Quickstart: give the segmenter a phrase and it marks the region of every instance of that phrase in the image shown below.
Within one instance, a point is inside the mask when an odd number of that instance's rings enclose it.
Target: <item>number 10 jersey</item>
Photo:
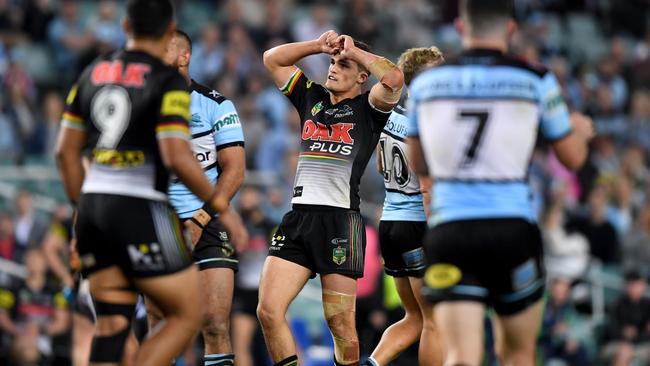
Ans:
[[[404,107],[406,95],[405,93],[399,103],[392,112],[379,140],[379,159],[382,167],[386,193],[381,221],[426,221],[423,203],[423,196],[421,192],[418,176],[412,171],[407,157],[408,151],[406,141],[408,129],[406,111]]]

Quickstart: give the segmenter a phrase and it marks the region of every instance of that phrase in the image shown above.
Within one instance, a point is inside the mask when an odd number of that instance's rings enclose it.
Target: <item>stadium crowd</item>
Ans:
[[[650,306],[646,289],[650,257],[650,2],[642,0],[612,1],[516,0],[516,14],[520,27],[512,42],[514,53],[534,64],[542,64],[555,71],[570,109],[591,115],[598,130],[587,165],[575,174],[564,169],[541,141],[531,162],[530,179],[544,234],[548,274],[548,298],[540,341],[540,363],[573,365],[650,363]],[[292,41],[313,39],[331,28],[359,39],[394,59],[408,47],[437,45],[451,61],[461,48],[453,24],[458,3],[453,0],[354,0],[324,1],[274,0],[204,1],[176,0],[178,26],[192,36],[194,43],[190,75],[196,80],[215,89],[235,102],[245,132],[248,181],[235,203],[252,235],[247,251],[241,253],[232,329],[237,357],[263,365],[264,346],[256,328],[255,307],[257,283],[271,233],[288,207],[299,145],[299,118],[263,70],[261,52],[275,45]],[[54,167],[53,150],[65,94],[79,71],[99,54],[121,46],[125,38],[121,29],[122,3],[118,1],[30,0],[0,0],[0,165]],[[29,190],[21,190],[14,200],[0,197],[0,257],[27,267],[25,278],[12,277],[0,268],[0,364],[70,364],[70,279],[55,275],[46,242],[69,239],[69,211],[63,202],[54,212],[36,212]],[[382,178],[371,165],[361,186],[368,236],[365,280],[359,285],[358,324],[363,353],[370,352],[388,323],[401,317],[392,287],[382,276],[374,228],[383,197]],[[325,75],[329,62],[326,56],[311,56],[302,67],[309,76]],[[406,353],[395,365],[410,365],[415,353]],[[194,362],[188,351],[187,364]]]

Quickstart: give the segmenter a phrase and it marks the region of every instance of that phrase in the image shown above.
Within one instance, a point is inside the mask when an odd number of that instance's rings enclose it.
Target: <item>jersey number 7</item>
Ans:
[[[464,111],[459,111],[458,118],[459,121],[463,121],[476,122],[476,128],[465,150],[464,157],[459,166],[462,170],[471,167],[476,160],[478,154],[478,150],[482,141],[483,137],[489,117],[489,111],[485,110],[466,110]]]

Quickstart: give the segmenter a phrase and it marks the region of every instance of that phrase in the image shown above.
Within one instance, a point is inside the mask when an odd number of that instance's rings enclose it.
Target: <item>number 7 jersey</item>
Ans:
[[[532,154],[540,131],[548,141],[556,141],[569,135],[572,129],[567,108],[561,95],[561,90],[554,75],[546,69],[535,67],[494,50],[473,49],[464,52],[457,63],[429,69],[418,76],[411,84],[409,104],[409,135],[419,138],[430,174],[434,180],[430,225],[457,220],[497,218],[521,218],[535,222],[536,216],[532,204],[532,196],[528,183],[528,171]]]
[[[406,111],[404,107],[406,96],[406,92],[391,114],[379,140],[379,158],[382,167],[386,193],[381,221],[426,221],[423,204],[423,196],[420,190],[419,178],[412,170],[408,162],[406,141],[408,129]]]

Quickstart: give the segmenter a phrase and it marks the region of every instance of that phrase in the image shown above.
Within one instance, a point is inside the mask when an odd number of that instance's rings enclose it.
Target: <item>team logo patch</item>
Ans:
[[[129,244],[127,247],[128,254],[135,269],[156,270],[164,269],[164,262],[159,243],[140,243],[138,244]]]
[[[435,264],[428,267],[425,273],[424,280],[427,285],[428,286],[433,289],[445,289],[453,286],[459,282],[462,277],[462,273],[460,269],[454,265],[445,263],[438,263],[440,264]]]
[[[323,106],[322,102],[318,102],[316,105],[315,104],[311,110],[312,117],[313,116],[314,116],[320,112],[323,108]]]
[[[201,127],[204,125],[201,123],[201,119],[200,114],[195,113],[191,115],[190,126],[193,127]]]
[[[231,257],[235,254],[235,250],[234,247],[227,242],[221,244],[223,245],[221,249],[221,250],[224,256],[227,257]]]
[[[271,244],[269,250],[274,251],[279,251],[284,245],[284,241],[286,237],[283,235],[275,235],[272,237]]]
[[[346,248],[338,247],[333,249],[333,262],[338,265],[345,263],[347,256],[346,257],[347,252]]]
[[[293,197],[301,197],[303,193],[303,186],[296,186],[295,188],[294,186]]]

